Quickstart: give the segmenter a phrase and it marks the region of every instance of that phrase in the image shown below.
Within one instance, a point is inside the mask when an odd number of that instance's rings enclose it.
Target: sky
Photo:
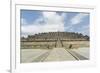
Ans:
[[[20,15],[21,31],[21,36],[27,37],[29,35],[33,35],[38,33],[47,32],[59,32],[57,31],[62,32],[75,32],[82,33],[84,35],[88,35],[89,37],[89,28],[90,22],[89,24],[90,20],[90,15],[89,13],[79,12],[64,12],[56,11],[58,12],[54,11],[44,11],[28,10],[21,10],[20,13],[21,17]]]

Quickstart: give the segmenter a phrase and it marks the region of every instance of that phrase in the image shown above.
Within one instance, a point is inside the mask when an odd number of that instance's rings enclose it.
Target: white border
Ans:
[[[11,51],[11,72],[18,72],[23,71],[21,72],[30,71],[40,70],[53,69],[61,69],[72,68],[72,67],[74,68],[93,66],[95,65],[95,47],[96,49],[95,42],[95,34],[96,36],[95,31],[95,27],[94,23],[95,24],[94,20],[95,20],[94,16],[95,10],[93,7],[88,7],[90,8],[83,6],[82,7],[82,8],[78,6],[78,8],[75,4],[75,6],[73,5],[65,6],[61,5],[63,6],[56,5],[58,6],[51,6],[53,5],[47,6],[49,5],[45,6],[47,5],[40,5],[24,4],[12,4],[13,8],[12,6],[12,18],[11,18],[12,20],[11,25],[12,23],[11,29],[12,27],[11,33],[12,33],[11,37],[12,35],[11,41],[12,39],[11,48],[12,48]],[[90,49],[91,49],[90,52],[90,60],[86,61],[74,61],[58,62],[52,62],[38,63],[34,63],[20,64],[20,29],[19,31],[20,27],[20,9],[25,9],[38,10],[42,10],[57,11],[63,11],[78,12],[89,12],[90,14],[90,36],[91,38],[90,41],[91,39],[90,46],[91,44]]]

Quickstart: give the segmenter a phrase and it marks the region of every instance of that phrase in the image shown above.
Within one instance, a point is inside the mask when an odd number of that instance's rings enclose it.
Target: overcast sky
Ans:
[[[90,25],[89,21],[90,17],[89,13],[71,12],[60,12],[56,11],[58,12],[44,11],[28,10],[21,10],[20,14],[22,15],[20,17],[21,21],[21,36],[33,35],[37,33],[48,32],[64,31],[69,32],[75,32],[82,33],[84,35],[89,35],[89,25]]]

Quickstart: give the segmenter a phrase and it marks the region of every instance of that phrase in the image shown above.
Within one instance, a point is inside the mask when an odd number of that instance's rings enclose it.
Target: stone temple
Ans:
[[[69,48],[67,47],[72,48],[69,46],[75,47],[79,47],[83,45],[86,46],[90,46],[88,45],[90,44],[86,45],[86,42],[90,41],[89,40],[89,36],[81,34],[81,33],[67,32],[46,32],[48,33],[44,32],[46,33],[40,33],[32,35],[28,35],[28,37],[27,38],[21,37],[21,41],[22,43],[21,44],[22,48],[29,47],[27,48],[34,46],[32,47],[36,46],[34,47],[38,46],[39,48],[39,46],[51,48],[58,47],[65,47]]]

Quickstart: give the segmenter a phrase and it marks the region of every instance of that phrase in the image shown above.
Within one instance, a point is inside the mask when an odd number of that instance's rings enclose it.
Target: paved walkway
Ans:
[[[72,60],[76,60],[74,57],[63,48],[54,48],[48,56],[44,61],[65,61]]]
[[[21,54],[22,52],[21,57],[21,63],[26,63],[39,62],[44,62],[57,61],[69,61],[82,60],[87,60],[89,59],[84,56],[74,51],[68,49],[62,48],[54,48],[50,50],[46,50],[34,49],[25,49],[21,50]]]

